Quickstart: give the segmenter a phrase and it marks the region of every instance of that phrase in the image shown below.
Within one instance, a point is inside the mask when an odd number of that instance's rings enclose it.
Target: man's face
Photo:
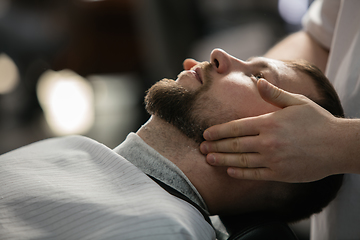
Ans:
[[[188,59],[184,61],[185,71],[180,73],[176,81],[169,80],[155,84],[149,91],[146,99],[147,109],[150,114],[156,115],[173,124],[189,137],[198,142],[203,141],[202,134],[207,127],[218,124],[241,118],[256,116],[278,110],[279,108],[264,101],[258,92],[256,84],[259,77],[263,78],[280,88],[295,93],[299,93],[313,98],[318,96],[315,86],[310,77],[302,73],[296,72],[280,61],[264,58],[252,58],[247,61],[243,61],[234,57],[219,49],[212,50],[210,58],[210,63],[205,62],[200,64],[193,60]]]

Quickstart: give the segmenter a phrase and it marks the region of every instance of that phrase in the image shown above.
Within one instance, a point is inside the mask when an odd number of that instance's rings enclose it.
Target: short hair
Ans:
[[[336,196],[342,184],[343,178],[343,174],[329,176],[317,181],[304,183],[279,183],[281,186],[279,191],[274,191],[271,202],[269,212],[284,221],[289,222],[295,222],[304,219],[309,218],[312,214],[321,212]],[[304,73],[312,78],[315,84],[316,89],[320,96],[318,99],[311,99],[316,103],[327,110],[336,117],[344,117],[344,112],[339,98],[333,86],[320,69],[304,60],[297,60],[293,61],[284,61],[287,66],[295,70]]]
[[[315,84],[316,89],[320,96],[320,99],[311,99],[316,103],[321,106],[332,114],[337,117],[344,117],[344,111],[341,104],[340,100],[332,84],[319,68],[305,60],[292,60],[294,61],[284,60],[285,65],[291,68],[296,71],[299,71],[311,77]]]

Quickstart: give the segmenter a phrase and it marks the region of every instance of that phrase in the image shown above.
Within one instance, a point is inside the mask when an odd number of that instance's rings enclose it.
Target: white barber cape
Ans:
[[[86,137],[75,136],[45,140],[29,145],[0,156],[0,240],[7,240],[29,239],[33,240],[48,239],[64,239],[68,240],[93,239],[140,240],[157,239],[215,239],[214,229],[204,219],[200,212],[189,203],[171,195],[160,187],[138,168],[117,153],[103,145]]]
[[[330,50],[330,53],[326,71],[327,76],[333,84],[341,100],[345,113],[346,117],[355,118],[360,118],[360,14],[360,0],[316,0],[312,5],[303,20],[304,28],[307,31],[322,44]],[[314,240],[360,240],[360,175],[346,174],[343,185],[334,201],[319,214],[312,217],[311,230],[311,239]]]

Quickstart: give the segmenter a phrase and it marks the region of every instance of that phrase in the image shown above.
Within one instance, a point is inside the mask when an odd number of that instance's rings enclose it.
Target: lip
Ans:
[[[198,81],[202,84],[203,84],[202,75],[201,68],[199,67],[196,67],[190,71],[195,75],[195,76]]]

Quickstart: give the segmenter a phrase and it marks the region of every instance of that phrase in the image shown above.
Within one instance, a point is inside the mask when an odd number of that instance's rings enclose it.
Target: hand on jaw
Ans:
[[[333,115],[309,99],[301,95],[289,93],[278,88],[263,80],[258,80],[258,89],[263,99],[284,109],[264,115],[236,120],[231,122],[211,127],[204,132],[204,137],[207,141],[201,144],[200,149],[203,154],[207,154],[208,163],[215,166],[228,166],[228,174],[236,178],[258,180],[269,180],[291,182],[305,182],[317,180],[332,174],[348,172],[352,164],[344,159],[344,151],[347,147],[348,140],[343,137],[349,133],[347,120],[334,117]],[[348,151],[349,158],[357,153]]]

